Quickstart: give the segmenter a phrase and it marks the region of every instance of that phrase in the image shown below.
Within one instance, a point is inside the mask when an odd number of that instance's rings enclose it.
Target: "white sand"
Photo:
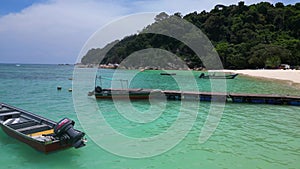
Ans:
[[[291,82],[300,84],[300,70],[281,70],[277,69],[271,70],[259,69],[261,70],[225,70],[227,73],[227,71],[229,72],[241,74],[255,77],[264,78],[275,79],[280,80],[291,81]]]

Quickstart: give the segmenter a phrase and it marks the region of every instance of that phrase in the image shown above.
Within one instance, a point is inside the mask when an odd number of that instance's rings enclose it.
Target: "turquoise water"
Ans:
[[[71,168],[142,169],[158,168],[171,169],[226,168],[230,169],[241,168],[247,168],[251,169],[258,168],[268,169],[287,168],[299,168],[300,164],[300,107],[289,106],[247,104],[226,104],[221,120],[217,128],[208,141],[202,144],[199,143],[199,134],[209,112],[211,104],[207,102],[201,102],[197,112],[197,117],[190,131],[182,141],[170,150],[159,155],[146,158],[134,159],[115,155],[99,146],[96,142],[92,141],[92,135],[95,131],[86,131],[88,142],[86,147],[79,149],[70,149],[45,155],[10,137],[0,130],[0,156],[1,168]],[[35,113],[57,121],[64,117],[68,117],[76,121],[76,128],[83,129],[78,120],[73,103],[72,93],[67,90],[72,87],[72,81],[68,79],[73,76],[73,66],[43,65],[28,65],[0,64],[0,102],[4,102]],[[160,116],[148,123],[137,123],[127,120],[119,113],[118,109],[111,100],[96,101],[106,120],[114,129],[123,134],[131,137],[142,138],[154,136],[163,133],[176,121],[181,104],[177,101],[170,101],[163,105],[156,104],[165,108]],[[299,89],[284,83],[278,83],[274,81],[266,81],[238,75],[237,79],[226,81],[227,92],[244,93],[256,93],[300,95]],[[179,89],[180,87],[171,76],[160,76],[158,71],[139,71],[128,86],[132,88]],[[195,72],[191,75],[186,71],[176,71],[176,78],[188,80],[195,78],[198,88],[202,91],[211,91],[211,82],[203,79],[196,79],[200,72]],[[134,101],[131,105],[142,114],[152,108],[148,101]],[[101,76],[112,77],[113,70],[100,70]],[[131,71],[121,71],[123,78],[129,76]],[[102,81],[104,87],[108,87],[111,82],[107,81]],[[188,83],[183,87],[192,90],[192,86]],[[56,90],[56,86],[63,86],[61,91]],[[192,113],[192,109],[182,110],[187,113]],[[92,98],[86,100],[94,101]]]

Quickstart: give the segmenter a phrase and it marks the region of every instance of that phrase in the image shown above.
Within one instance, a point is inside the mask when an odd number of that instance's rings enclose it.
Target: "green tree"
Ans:
[[[184,16],[179,12],[172,15],[163,12],[156,16],[153,24],[149,25],[138,34],[128,36],[119,41],[114,42],[100,49],[92,49],[82,58],[81,62],[85,64],[94,63],[99,63],[102,59],[102,63],[107,63],[122,62],[126,57],[135,52],[143,49],[152,48],[158,48],[166,50],[180,57],[191,68],[203,66],[202,63],[192,50],[183,43],[175,39],[163,35],[147,33],[143,34],[145,32],[150,32],[154,30],[161,32],[168,33],[172,30],[176,33],[181,34],[184,30],[188,30],[192,29],[175,20],[174,17],[180,17],[190,22],[202,30],[212,42],[222,61],[225,68],[259,68],[276,67],[279,62],[294,65],[300,65],[300,2],[293,5],[285,5],[279,2],[274,5],[268,2],[263,2],[247,6],[244,2],[240,2],[236,5],[227,6],[220,4],[216,5],[211,11],[193,12]],[[193,34],[187,34],[181,38],[191,41],[195,40]]]

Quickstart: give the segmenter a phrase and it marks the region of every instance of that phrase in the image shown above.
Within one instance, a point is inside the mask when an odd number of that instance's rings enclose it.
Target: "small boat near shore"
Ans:
[[[41,152],[47,153],[68,148],[72,147],[79,148],[85,146],[86,141],[84,137],[85,133],[80,131],[73,128],[75,123],[75,122],[67,118],[63,119],[57,123],[53,121],[24,110],[2,103],[0,103],[0,125],[3,131],[8,135],[32,147]]]
[[[199,77],[199,78],[206,79],[234,79],[237,75],[238,77],[238,74],[234,74],[220,75],[210,74],[212,75],[206,75],[203,73],[201,73]]]
[[[168,75],[169,76],[176,75],[176,73],[166,73],[163,72],[159,74],[162,75]]]

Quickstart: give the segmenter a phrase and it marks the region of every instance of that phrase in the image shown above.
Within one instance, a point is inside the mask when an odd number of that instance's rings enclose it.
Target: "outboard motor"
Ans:
[[[57,124],[54,128],[54,132],[56,137],[59,137],[62,142],[62,143],[69,144],[69,143],[72,144],[73,147],[78,148],[85,146],[85,142],[83,139],[85,133],[82,132],[74,129],[73,127],[75,123],[75,122],[67,118],[65,118],[63,119],[57,123]]]
[[[201,73],[199,77],[200,78],[202,78],[206,75],[203,73]]]
[[[95,87],[95,93],[101,93],[102,92],[102,88],[100,86],[96,86],[98,87]]]

